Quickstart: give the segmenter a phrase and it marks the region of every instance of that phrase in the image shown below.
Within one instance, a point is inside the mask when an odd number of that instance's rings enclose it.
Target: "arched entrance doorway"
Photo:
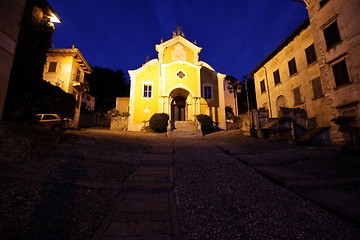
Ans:
[[[172,119],[175,121],[185,121],[185,115],[186,99],[182,96],[177,96],[173,98],[171,105],[171,111]]]
[[[171,103],[171,120],[174,121],[186,121],[188,117],[188,106],[187,99],[188,101],[189,92],[186,90],[181,88],[177,88],[173,90],[172,90],[170,94]]]

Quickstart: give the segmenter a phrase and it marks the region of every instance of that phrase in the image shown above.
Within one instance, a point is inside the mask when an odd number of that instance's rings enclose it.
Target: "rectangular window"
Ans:
[[[260,83],[260,85],[261,93],[262,93],[266,91],[265,84],[264,80],[263,79]]]
[[[291,76],[296,73],[297,73],[297,70],[295,58],[291,59],[288,63],[289,71],[290,75]]]
[[[78,82],[80,81],[80,73],[81,73],[79,69],[77,69],[75,81]]]
[[[322,86],[320,78],[317,78],[311,81],[311,82],[313,90],[313,94],[315,100],[316,99],[320,98],[324,96],[322,89]]]
[[[343,60],[338,63],[334,64],[332,67],[335,80],[336,84],[336,86],[340,86],[349,82],[351,82],[350,81],[349,77],[345,60]]]
[[[277,70],[273,73],[274,79],[274,83],[275,85],[280,83],[280,78],[279,69]]]
[[[152,96],[152,85],[148,84],[145,84],[144,86],[143,93],[143,97],[146,98],[151,98]]]
[[[336,21],[323,30],[326,43],[327,49],[331,48],[333,46],[341,41],[340,35],[337,23]]]
[[[57,62],[51,62],[50,61],[49,66],[48,72],[56,72]]]
[[[296,87],[298,88],[293,89],[294,97],[294,104],[295,106],[298,105],[302,104],[300,91],[300,87]]]
[[[204,89],[204,99],[212,99],[212,88],[209,86],[205,86]]]
[[[317,60],[316,52],[315,51],[314,44],[311,45],[307,48],[305,49],[306,57],[308,65],[309,65]]]

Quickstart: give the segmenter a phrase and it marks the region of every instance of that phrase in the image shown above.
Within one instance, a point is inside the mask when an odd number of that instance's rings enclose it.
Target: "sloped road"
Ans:
[[[175,193],[182,236],[183,240],[190,239],[305,239],[357,239],[360,234],[360,227],[334,215],[326,210],[274,183],[234,158],[225,154],[210,142],[203,139],[174,139],[174,151],[173,155],[175,176]]]

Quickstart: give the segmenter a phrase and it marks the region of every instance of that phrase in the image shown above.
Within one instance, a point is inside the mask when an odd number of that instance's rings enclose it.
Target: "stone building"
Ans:
[[[73,47],[69,49],[49,49],[47,56],[47,62],[44,68],[44,74],[43,72],[44,79],[54,85],[59,87],[67,93],[73,94],[77,102],[77,106],[75,110],[75,115],[73,120],[73,124],[74,128],[78,128],[78,126],[80,115],[81,104],[83,97],[83,93],[87,92],[87,86],[86,82],[84,78],[85,73],[91,73],[92,69],[83,56],[79,49]]]
[[[360,8],[360,1],[354,0],[343,2],[339,0],[315,0],[311,1],[305,1],[310,16],[286,39],[250,73],[254,78],[258,107],[268,108],[271,119],[279,117],[280,108],[300,108],[306,111],[308,119],[306,128],[323,128],[327,130],[333,143],[341,143],[358,141],[359,132],[360,70],[360,30],[357,26],[360,22],[360,17],[357,12]]]
[[[330,134],[334,143],[341,143],[345,141],[357,141],[356,137],[359,133],[360,103],[360,16],[360,0],[349,0],[345,1],[339,0],[306,0],[312,32],[314,37],[314,43],[318,59],[320,71],[320,75],[324,89],[324,94],[326,98],[326,105],[322,106],[328,109],[329,119],[337,119],[340,117],[353,118],[352,122],[336,124],[336,121],[330,121]]]
[[[194,116],[200,114],[206,114],[210,116],[214,122],[217,122],[220,128],[226,129],[225,106],[230,105],[234,106],[233,102],[225,103],[225,95],[230,94],[226,88],[224,79],[226,75],[218,73],[208,64],[199,60],[199,55],[201,48],[187,40],[179,29],[173,33],[173,38],[155,46],[158,53],[158,59],[154,59],[147,62],[138,69],[129,71],[131,82],[130,96],[128,105],[130,114],[129,121],[129,130],[138,131],[143,127],[143,122],[149,120],[154,113],[168,113],[172,121],[181,121],[194,120]],[[125,100],[127,99],[122,98],[117,101],[126,105]],[[119,108],[121,104],[117,104]]]

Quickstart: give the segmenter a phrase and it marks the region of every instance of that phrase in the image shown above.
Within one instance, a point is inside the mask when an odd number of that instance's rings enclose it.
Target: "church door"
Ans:
[[[184,97],[180,96],[177,96],[173,99],[171,107],[172,113],[171,111],[172,116],[172,120],[177,121],[185,121],[185,112],[186,100]]]

